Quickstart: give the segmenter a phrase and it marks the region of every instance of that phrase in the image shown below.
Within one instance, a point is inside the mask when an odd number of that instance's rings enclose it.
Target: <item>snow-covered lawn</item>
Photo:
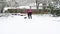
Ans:
[[[0,34],[60,34],[60,17],[53,17],[46,15],[41,16],[43,15],[34,15],[33,14],[32,19],[27,19],[29,18],[25,19],[23,18],[26,16],[13,16],[11,17],[12,16],[6,17],[0,17]]]

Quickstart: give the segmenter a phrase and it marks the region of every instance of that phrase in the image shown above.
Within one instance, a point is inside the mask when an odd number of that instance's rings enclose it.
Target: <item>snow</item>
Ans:
[[[30,6],[36,6],[36,3],[32,3],[30,4],[28,5]]]
[[[51,15],[43,14],[45,15],[32,15],[32,19],[27,19],[29,18],[25,19],[23,18],[27,16],[17,16],[17,15],[5,17],[0,17],[0,34],[60,34],[60,17],[51,17]]]
[[[21,6],[17,8],[23,9],[26,8],[24,9],[29,9],[29,6]]]

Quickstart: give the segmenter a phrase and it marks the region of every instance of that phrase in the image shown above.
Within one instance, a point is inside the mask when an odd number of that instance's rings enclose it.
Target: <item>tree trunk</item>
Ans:
[[[39,13],[39,5],[38,0],[36,0],[36,3],[37,13]]]

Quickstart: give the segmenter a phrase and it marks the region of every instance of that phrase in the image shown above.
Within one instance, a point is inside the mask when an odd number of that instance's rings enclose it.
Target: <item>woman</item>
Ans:
[[[29,10],[28,8],[27,10],[28,18],[30,19],[31,18],[32,20],[32,14],[31,5]]]

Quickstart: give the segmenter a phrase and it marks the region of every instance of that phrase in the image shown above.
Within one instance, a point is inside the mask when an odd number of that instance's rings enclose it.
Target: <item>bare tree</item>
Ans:
[[[37,13],[39,12],[39,5],[38,0],[36,0],[36,3]]]
[[[51,1],[56,2],[57,5],[59,2],[59,0],[53,0]]]
[[[0,13],[3,13],[3,10],[6,5],[6,2],[4,1],[0,1]]]

